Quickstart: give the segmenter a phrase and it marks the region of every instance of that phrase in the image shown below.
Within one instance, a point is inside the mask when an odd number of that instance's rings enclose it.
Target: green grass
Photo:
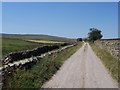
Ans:
[[[94,44],[91,44],[91,45],[97,56],[101,59],[103,63],[109,71],[113,78],[117,80],[119,83],[120,81],[120,77],[118,77],[118,71],[119,69],[118,64],[119,60],[111,55],[111,54],[104,49],[102,49]]]
[[[37,34],[2,34],[2,37],[5,38],[12,38],[13,40],[13,38],[17,39],[28,40],[44,40],[57,41],[71,43],[72,42],[73,44],[76,40],[77,39],[73,39],[61,37],[47,35]]]
[[[65,42],[52,41],[48,40],[30,40],[28,41],[35,42],[42,43],[55,44],[64,44]]]
[[[32,49],[36,47],[39,47],[45,44],[34,43],[21,40],[15,39],[6,38],[2,38],[2,53],[3,57],[9,53],[12,52],[17,51],[21,51],[29,49]]]
[[[76,46],[69,48],[58,53],[54,54],[50,56],[49,55],[45,57],[46,58],[40,60],[37,64],[33,65],[31,69],[27,70],[20,70],[20,68],[17,72],[17,73],[10,77],[8,77],[6,82],[4,86],[4,87],[9,88],[40,88],[43,84],[44,83],[52,77],[61,66],[64,62],[67,59],[73,54],[77,51],[76,50],[82,46],[82,42],[81,44],[79,44]]]

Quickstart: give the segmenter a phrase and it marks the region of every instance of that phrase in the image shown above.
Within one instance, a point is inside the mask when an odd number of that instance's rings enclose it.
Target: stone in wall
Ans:
[[[21,60],[27,58],[29,58],[33,56],[37,56],[49,51],[51,51],[55,49],[59,49],[60,47],[60,45],[49,45],[47,46],[39,47],[32,50],[29,50],[17,52],[13,52],[7,55],[5,58],[2,63],[4,65],[10,63],[12,63],[14,61]]]
[[[120,49],[120,39],[106,39],[104,40],[105,39],[101,40],[95,41],[95,45],[96,44],[102,48],[106,49],[107,51],[111,53],[111,55],[116,56],[114,57],[118,57]]]

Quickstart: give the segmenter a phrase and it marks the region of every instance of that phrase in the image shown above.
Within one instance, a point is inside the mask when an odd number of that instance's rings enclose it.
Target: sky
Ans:
[[[2,2],[119,2],[119,0],[2,0]]]
[[[89,31],[90,28],[96,28],[102,31],[103,37],[104,38],[117,38],[118,36],[118,3],[116,2],[6,2],[2,3],[2,33],[15,34],[41,34],[57,36],[72,38],[76,38],[80,37],[84,38],[88,36],[87,35]]]

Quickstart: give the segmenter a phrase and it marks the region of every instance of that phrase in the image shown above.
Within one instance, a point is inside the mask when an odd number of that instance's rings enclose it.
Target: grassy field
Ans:
[[[37,64],[33,65],[31,69],[27,70],[18,70],[17,73],[16,72],[13,76],[9,77],[4,86],[4,87],[9,88],[40,88],[43,84],[45,82],[51,78],[61,66],[67,58],[68,58],[73,54],[77,51],[76,50],[82,46],[82,43],[79,43],[78,45],[67,49],[58,53],[48,56],[47,56],[43,59],[40,60]]]
[[[97,56],[101,59],[103,63],[109,71],[113,78],[117,80],[119,83],[120,81],[120,77],[118,77],[118,73],[119,67],[118,66],[119,60],[113,57],[110,53],[103,49],[102,49],[94,44],[91,44],[91,46],[95,52]]]
[[[35,42],[48,44],[64,44],[65,42],[52,41],[48,40],[30,40],[28,41]]]
[[[15,39],[6,38],[2,38],[2,53],[3,57],[9,53],[12,52],[16,51],[20,51],[30,49],[32,49],[36,47],[39,47],[45,44],[35,43],[29,42],[21,40]]]
[[[71,43],[72,42],[73,44],[76,40],[77,39],[72,39],[63,37],[53,36],[48,35],[36,34],[2,34],[2,37],[5,38],[10,38],[14,39],[12,38],[16,39],[29,40],[43,40],[56,41],[64,42]]]

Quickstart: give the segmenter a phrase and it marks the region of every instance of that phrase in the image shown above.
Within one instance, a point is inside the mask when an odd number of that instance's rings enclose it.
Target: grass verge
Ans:
[[[120,77],[118,76],[119,72],[118,73],[119,67],[118,66],[119,60],[116,58],[115,58],[108,52],[104,49],[102,49],[96,45],[95,44],[91,44],[91,46],[93,50],[96,54],[102,61],[103,63],[109,71],[112,77],[118,81],[116,82],[119,82],[120,84]]]
[[[4,84],[4,88],[9,88],[7,89],[14,88],[40,88],[43,84],[44,83],[52,77],[61,66],[64,62],[67,59],[78,50],[78,47],[79,49],[82,45],[82,43],[79,43],[78,45],[67,49],[55,54],[46,56],[44,59],[42,59],[36,64],[31,67],[31,69],[25,70],[24,69],[22,70],[20,69],[6,80]]]

